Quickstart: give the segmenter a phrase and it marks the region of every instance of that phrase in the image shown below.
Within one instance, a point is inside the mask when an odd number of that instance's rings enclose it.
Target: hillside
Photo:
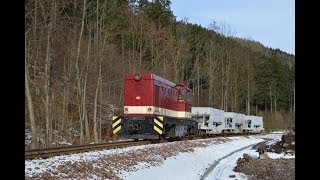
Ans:
[[[232,111],[250,114],[263,114],[267,123],[266,128],[281,128],[293,126],[294,120],[291,115],[294,108],[295,56],[277,50],[266,48],[257,42],[226,36],[212,29],[176,20],[170,8],[170,0],[162,0],[149,2],[145,0],[94,1],[90,0],[78,1],[50,1],[26,0],[25,5],[25,44],[26,82],[25,121],[28,127],[33,129],[35,146],[52,146],[52,140],[58,137],[74,144],[110,140],[110,117],[114,114],[122,114],[123,88],[123,74],[137,72],[151,72],[175,82],[185,84],[193,90],[193,106],[210,106],[227,111]],[[289,121],[284,117],[290,116]]]

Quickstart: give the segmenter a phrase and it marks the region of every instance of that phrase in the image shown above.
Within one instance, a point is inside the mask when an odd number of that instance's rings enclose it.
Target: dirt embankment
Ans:
[[[280,154],[280,153],[291,154],[295,154],[295,135],[292,133],[288,133],[290,134],[283,135],[280,141],[270,146],[267,146],[265,147],[267,152],[272,152]]]
[[[295,180],[295,158],[287,159],[282,158],[278,159],[270,159],[267,152],[291,154],[295,154],[295,138],[294,134],[290,133],[282,136],[281,140],[274,144],[269,146],[265,144],[260,146],[256,147],[256,151],[259,152],[259,158],[254,158],[245,153],[243,158],[239,158],[237,162],[237,166],[235,167],[234,171],[243,173],[247,175],[249,180],[262,180],[266,179],[285,180]]]

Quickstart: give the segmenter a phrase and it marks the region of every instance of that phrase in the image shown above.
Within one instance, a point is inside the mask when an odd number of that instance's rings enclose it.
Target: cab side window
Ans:
[[[190,104],[191,100],[191,92],[189,91],[187,91],[187,102],[189,102]]]
[[[184,90],[180,90],[179,92],[178,99],[182,101],[184,100],[185,92]]]

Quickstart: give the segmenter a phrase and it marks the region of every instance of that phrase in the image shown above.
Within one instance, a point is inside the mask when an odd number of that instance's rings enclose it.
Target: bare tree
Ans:
[[[49,146],[50,146],[52,139],[52,129],[51,114],[51,110],[52,102],[50,97],[51,95],[51,70],[52,66],[51,61],[51,55],[50,50],[52,27],[53,22],[53,18],[55,15],[55,1],[52,1],[51,8],[51,16],[48,24],[47,36],[47,42],[45,66],[45,80],[46,78],[45,87],[45,99],[46,119],[46,145]]]
[[[31,132],[32,136],[31,143],[31,148],[35,148],[36,147],[37,133],[36,122],[34,114],[32,98],[30,91],[29,81],[28,68],[27,69],[28,64],[26,58],[25,59],[25,89],[28,105],[29,114],[30,118],[31,126]],[[26,46],[26,39],[25,41],[25,48]]]
[[[272,115],[272,108],[273,110],[272,105],[272,87],[270,84],[269,89],[270,103],[270,111]]]
[[[91,43],[90,38],[89,36],[88,41],[87,53],[86,64],[86,70],[84,80],[83,92],[82,101],[82,110],[83,108],[82,115],[82,120],[83,120],[85,124],[86,142],[89,142],[90,140],[90,134],[88,118],[86,103],[87,88],[88,72],[89,65],[90,53],[90,47]],[[90,33],[90,30],[89,31]]]
[[[94,125],[94,136],[95,142],[98,142],[97,125],[97,104],[98,96],[99,86],[101,86],[102,76],[102,71],[101,73],[102,66],[102,62],[103,56],[100,57],[99,66],[99,76],[97,82],[95,95],[94,106],[94,115],[93,119]]]
[[[77,52],[76,60],[75,64],[76,64],[77,77],[78,87],[78,101],[80,102],[83,97],[82,95],[81,84],[81,76],[79,68],[79,60],[80,54],[81,42],[84,29],[84,24],[86,13],[86,0],[84,0],[83,3],[83,10],[82,14],[81,27],[79,37]],[[83,135],[83,111],[86,111],[82,108],[84,107],[80,104],[79,105],[79,112],[80,120],[79,118],[80,124],[80,142],[82,143],[84,138]]]

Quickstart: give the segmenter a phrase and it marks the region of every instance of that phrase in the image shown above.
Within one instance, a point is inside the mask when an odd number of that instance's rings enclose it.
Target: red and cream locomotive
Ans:
[[[191,136],[197,133],[197,123],[191,119],[191,90],[183,85],[177,85],[163,78],[151,73],[140,74],[134,73],[136,74],[126,74],[124,82],[124,116],[113,116],[112,128],[114,133],[123,138],[142,139],[150,139],[171,138]]]

